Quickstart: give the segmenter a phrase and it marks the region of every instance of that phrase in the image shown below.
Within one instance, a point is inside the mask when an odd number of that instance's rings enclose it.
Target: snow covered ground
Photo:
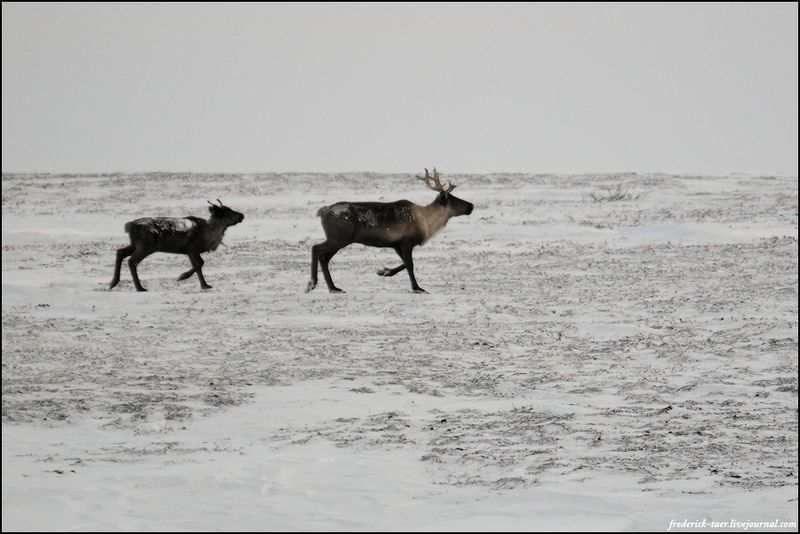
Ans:
[[[668,529],[671,521],[797,521],[798,447],[798,190],[796,178],[779,176],[555,175],[443,175],[459,185],[455,194],[476,204],[472,215],[451,220],[445,230],[414,254],[417,279],[429,294],[413,294],[406,273],[383,279],[376,269],[400,263],[393,252],[353,244],[331,261],[331,273],[344,294],[328,294],[324,282],[306,295],[311,246],[324,238],[315,209],[340,200],[409,200],[426,204],[434,196],[410,175],[298,174],[278,175],[3,175],[2,192],[2,530],[469,530]],[[109,292],[116,248],[127,244],[123,223],[141,216],[207,216],[206,199],[217,199],[245,214],[245,222],[228,230],[224,247],[205,256],[204,273],[213,290],[202,291],[196,278],[175,280],[190,264],[184,256],[153,254],[138,267],[146,293],[135,293],[126,267],[119,287]],[[620,183],[628,199],[596,202]]]

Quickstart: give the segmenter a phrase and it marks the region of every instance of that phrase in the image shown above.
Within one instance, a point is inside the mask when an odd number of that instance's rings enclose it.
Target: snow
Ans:
[[[330,212],[339,217],[348,215],[350,210],[350,204],[345,202],[340,202],[330,206]]]
[[[459,185],[459,196],[476,204],[472,215],[453,219],[435,239],[415,252],[415,275],[429,294],[413,294],[405,271],[389,279],[374,275],[378,267],[399,262],[393,252],[353,245],[331,261],[331,274],[346,294],[329,294],[323,284],[305,295],[312,246],[325,238],[315,210],[340,200],[431,202],[432,196],[410,175],[292,173],[288,175],[3,175],[3,447],[3,530],[667,530],[671,520],[797,521],[797,180],[781,176],[554,175],[446,175]],[[134,292],[127,268],[117,289],[108,292],[116,249],[128,242],[123,223],[143,216],[206,216],[206,200],[219,198],[246,218],[226,233],[226,248],[205,255],[204,274],[214,290],[202,291],[196,278],[176,280],[190,265],[184,256],[155,254],[138,266],[147,293]],[[640,196],[630,200],[594,203],[586,194],[622,183]]]

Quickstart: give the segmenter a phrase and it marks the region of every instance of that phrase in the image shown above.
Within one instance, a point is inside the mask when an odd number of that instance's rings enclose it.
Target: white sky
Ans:
[[[447,172],[527,171],[532,172],[774,172],[798,174],[798,3],[769,4],[548,5],[544,4],[336,5],[260,4],[181,5],[2,4],[2,168],[4,172],[217,171],[415,171],[434,165]]]

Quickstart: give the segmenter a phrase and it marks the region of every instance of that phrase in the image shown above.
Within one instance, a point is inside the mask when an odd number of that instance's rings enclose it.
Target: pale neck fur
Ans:
[[[209,250],[213,251],[217,249],[223,238],[228,225],[224,220],[218,219],[212,216],[208,219],[208,224],[206,228],[206,237],[209,248]]]
[[[418,218],[423,235],[422,244],[426,242],[442,229],[447,223],[452,214],[446,206],[434,202],[426,206],[423,206],[419,208],[420,217]]]

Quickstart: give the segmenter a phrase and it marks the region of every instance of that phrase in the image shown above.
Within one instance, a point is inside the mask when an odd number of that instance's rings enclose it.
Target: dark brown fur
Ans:
[[[332,292],[342,292],[333,283],[328,266],[331,259],[339,250],[352,243],[360,243],[368,246],[393,248],[403,261],[400,266],[393,268],[383,268],[377,272],[382,276],[392,276],[404,269],[408,271],[413,292],[425,292],[417,283],[414,273],[412,250],[415,246],[424,244],[454,216],[471,214],[474,205],[442,191],[433,202],[424,207],[405,200],[388,203],[366,202],[341,202],[321,208],[318,212],[327,238],[325,242],[312,247],[311,279],[306,291],[312,290],[317,285],[317,265],[321,266],[328,289]]]
[[[204,262],[199,253],[216,250],[221,242],[227,228],[240,222],[245,218],[242,214],[223,206],[220,201],[220,206],[212,205],[208,208],[212,216],[207,220],[191,216],[183,218],[142,218],[126,223],[125,230],[129,235],[132,244],[117,250],[114,275],[110,285],[110,289],[115,287],[119,282],[122,259],[131,256],[128,262],[135,287],[139,291],[147,291],[139,282],[137,266],[144,258],[155,252],[183,254],[188,256],[192,264],[192,269],[181,274],[177,280],[184,280],[197,273],[202,289],[212,288],[206,282],[201,269]]]

